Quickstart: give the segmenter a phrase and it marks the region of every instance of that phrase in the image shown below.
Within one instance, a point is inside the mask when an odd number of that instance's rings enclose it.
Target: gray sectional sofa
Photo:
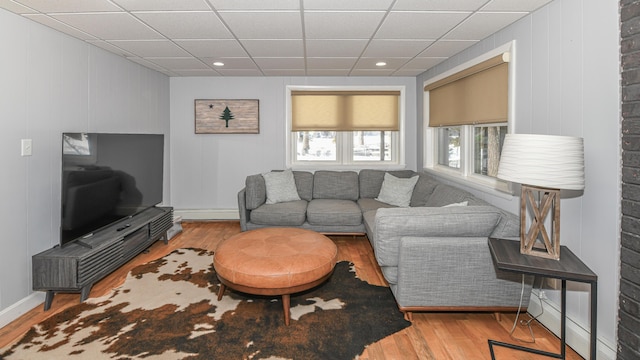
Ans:
[[[523,280],[521,275],[497,271],[493,264],[487,243],[488,237],[519,237],[519,218],[484,201],[461,189],[441,182],[429,175],[408,170],[398,171],[367,170],[351,171],[286,171],[251,175],[246,178],[245,187],[237,194],[242,231],[272,226],[305,228],[328,234],[366,234],[374,250],[376,258],[401,310],[410,318],[412,311],[513,311],[521,304],[525,309],[529,302],[531,279]],[[281,179],[274,183],[273,176]]]

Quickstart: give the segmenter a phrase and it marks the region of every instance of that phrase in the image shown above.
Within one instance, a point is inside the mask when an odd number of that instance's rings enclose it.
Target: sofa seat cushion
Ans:
[[[394,207],[396,206],[392,205],[370,198],[362,198],[357,201],[362,213],[364,214],[370,211],[379,209],[380,208],[389,208]]]
[[[309,224],[314,225],[360,225],[362,222],[362,213],[356,201],[335,199],[314,199],[309,202],[307,209],[307,220]]]
[[[279,226],[301,226],[305,221],[308,202],[304,200],[296,200],[298,201],[285,202],[274,204],[265,204],[251,211],[250,216],[250,221],[256,224]]]

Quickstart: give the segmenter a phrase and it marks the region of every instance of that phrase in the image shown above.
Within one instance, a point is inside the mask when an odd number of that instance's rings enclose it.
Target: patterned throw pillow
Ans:
[[[265,181],[266,191],[266,204],[274,204],[284,202],[300,200],[292,170],[286,170],[281,172],[271,172],[263,174],[262,175]]]
[[[384,178],[380,192],[376,200],[392,205],[400,207],[409,207],[413,191],[414,188],[420,176],[417,175],[410,178],[398,178],[386,172]]]

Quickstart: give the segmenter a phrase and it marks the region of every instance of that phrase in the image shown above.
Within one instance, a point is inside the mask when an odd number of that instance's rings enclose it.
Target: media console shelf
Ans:
[[[40,291],[46,291],[44,310],[49,310],[56,292],[80,292],[82,301],[86,300],[94,283],[98,281],[143,251],[157,240],[162,239],[168,244],[167,231],[173,226],[173,209],[169,207],[152,207],[132,217],[121,220],[95,233],[91,237],[85,238],[80,242],[73,242],[62,247],[58,246],[32,256],[33,290]]]

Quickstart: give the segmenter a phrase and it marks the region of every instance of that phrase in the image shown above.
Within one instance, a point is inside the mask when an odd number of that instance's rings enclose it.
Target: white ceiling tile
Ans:
[[[247,56],[246,52],[235,39],[204,40],[195,39],[193,40],[176,40],[175,43],[183,48],[195,57],[240,57]]]
[[[264,75],[260,70],[256,69],[220,69],[216,71],[225,76],[262,76]]]
[[[228,39],[232,37],[226,28],[217,16],[212,12],[135,12],[134,15],[167,37],[174,39]]]
[[[110,43],[139,57],[183,57],[191,55],[176,45],[172,42],[168,40],[117,40],[115,41],[110,41]]]
[[[352,76],[391,76],[395,70],[391,69],[355,69],[349,73]]]
[[[30,14],[37,13],[37,10],[32,9],[10,0],[0,0],[0,8],[2,8],[14,13],[19,14]]]
[[[87,40],[87,42],[91,44],[118,55],[124,56],[128,58],[131,57],[136,57],[135,54],[130,53],[125,50],[112,45],[109,43],[105,41],[101,40]]]
[[[306,40],[306,54],[310,57],[359,57],[363,51],[368,42],[366,39],[355,40],[333,39],[327,40]]]
[[[24,14],[25,17],[42,24],[51,28],[62,32],[79,39],[86,40],[90,40],[97,39],[91,35],[70,26],[51,17],[47,15],[41,14]]]
[[[267,76],[305,76],[306,74],[305,70],[301,69],[266,69],[268,70],[263,70],[263,73]]]
[[[144,59],[137,57],[127,57],[128,60],[135,62],[144,66],[148,68],[165,73],[168,72],[165,68],[158,66],[158,65]]]
[[[221,75],[217,72],[213,70],[209,69],[186,69],[184,70],[176,70],[175,73],[180,76],[218,76]]]
[[[376,57],[383,58],[391,54],[395,57],[413,57],[417,55],[427,48],[433,41],[417,40],[373,40],[367,47],[363,55],[365,57]]]
[[[454,0],[456,1],[448,0],[397,0],[392,10],[428,11],[475,11],[481,8],[488,0]],[[512,2],[515,0],[507,0]]]
[[[391,12],[382,25],[376,35],[376,39],[417,39],[434,40],[439,38],[447,32],[452,27],[458,24],[471,14],[464,12]]]
[[[348,69],[308,69],[307,71],[307,75],[310,76],[349,76],[350,70]]]
[[[510,0],[493,0],[482,9],[482,11],[523,11],[530,12],[535,10],[551,2],[553,0],[520,0],[516,1]]]
[[[247,57],[227,58],[229,57],[222,57],[218,58],[201,58],[201,60],[208,64],[212,64],[216,61],[220,61],[226,64],[222,67],[216,67],[216,71],[221,71],[231,69],[239,69],[248,70],[246,69],[254,70],[252,69],[258,70],[257,66],[251,58]]]
[[[252,57],[304,57],[304,48],[302,39],[289,40],[268,39],[264,40],[241,40],[242,44]]]
[[[211,69],[207,65],[196,59],[188,57],[190,58],[145,58],[145,60],[149,61],[161,67],[173,70],[173,71],[180,70],[188,70],[207,69]]]
[[[410,70],[421,69],[423,71],[432,67],[447,59],[443,57],[444,58],[415,58],[406,63],[400,70],[405,70],[412,69]]]
[[[551,1],[545,0],[246,0],[0,0],[0,7],[171,76],[414,76],[456,54]],[[375,62],[384,60],[389,64],[384,68],[375,68]],[[213,61],[224,61],[225,67],[214,67]]]
[[[355,58],[307,58],[307,66],[314,69],[344,69],[348,70],[352,68],[355,64],[358,58],[354,57]]]
[[[231,31],[238,39],[299,39],[302,35],[302,25],[299,12],[259,12],[219,12],[221,17],[229,27]]]
[[[379,12],[309,12],[304,14],[305,30],[305,34],[308,39],[370,39],[377,28],[385,13],[381,11]]]
[[[80,30],[91,34],[100,39],[106,40],[147,39],[155,39],[162,38],[162,36],[130,15],[125,13],[93,13],[91,14],[58,14],[52,15],[55,19],[62,21]]]
[[[62,1],[40,0],[19,0],[20,3],[24,5],[37,10],[43,13],[58,13],[81,12],[93,12],[116,11],[121,11],[121,9],[108,0],[66,0]]]
[[[211,10],[210,6],[204,0],[182,0],[178,1],[172,0],[111,0],[128,11],[184,11],[207,10]]]
[[[305,67],[304,58],[300,57],[301,58],[253,58],[257,64],[263,71],[267,69],[273,70],[276,69],[300,69],[304,70]]]
[[[387,70],[392,71],[400,67],[406,63],[411,59],[409,58],[387,58],[383,60],[388,64],[383,67],[379,67],[374,65],[381,60],[378,58],[360,58],[357,62],[354,69],[363,70],[367,70],[369,69],[378,71],[379,70]]]
[[[364,10],[362,9],[371,10],[388,10],[393,1],[391,0],[351,0],[347,1],[343,0],[303,0],[303,5],[305,10]]]
[[[212,5],[218,10],[247,10],[251,11],[256,10],[299,10],[300,0],[209,0]]]
[[[481,40],[494,33],[517,20],[526,15],[524,12],[515,12],[513,13],[476,13],[463,22],[461,25],[454,29],[443,38],[447,39],[476,40]]]
[[[473,40],[439,40],[431,45],[424,51],[417,56],[422,57],[442,57],[447,58],[454,55],[478,42],[479,41]]]

